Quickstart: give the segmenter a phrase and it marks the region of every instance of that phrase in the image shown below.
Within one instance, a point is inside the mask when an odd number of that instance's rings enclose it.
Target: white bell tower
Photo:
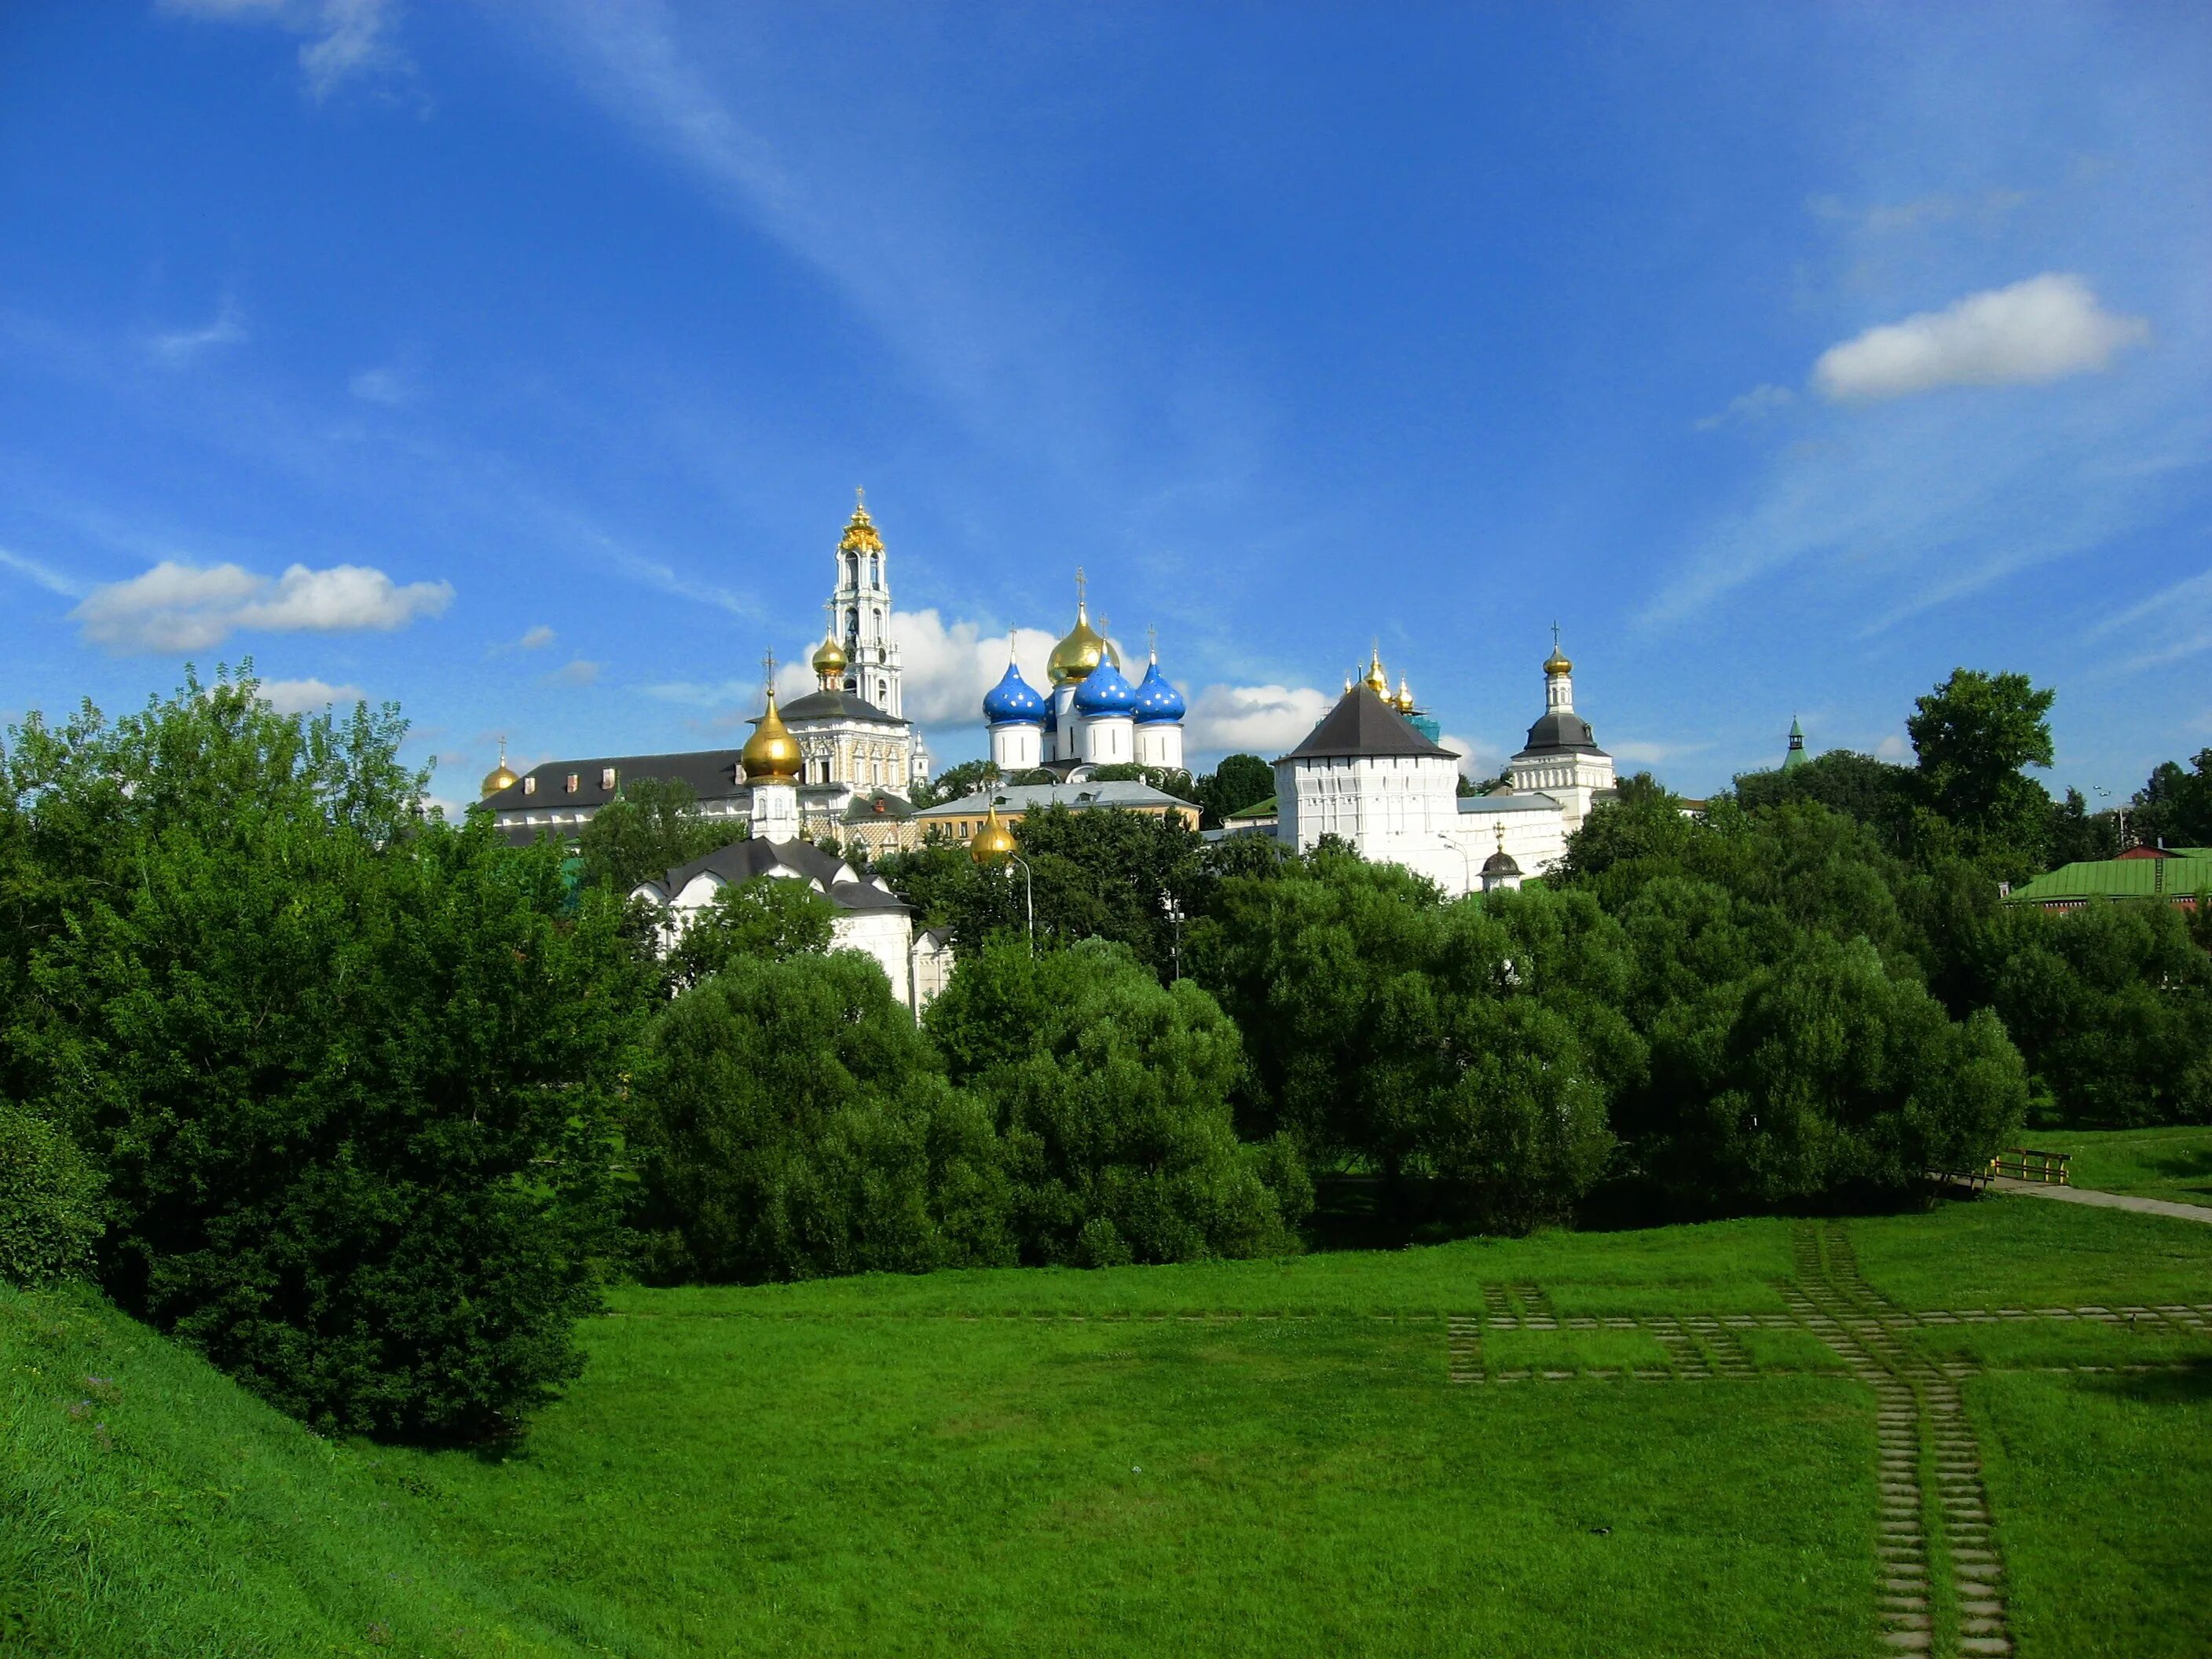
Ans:
[[[894,717],[902,718],[899,647],[888,635],[891,604],[884,544],[865,506],[864,493],[856,489],[856,507],[836,549],[836,580],[829,605],[831,636],[840,642],[848,658],[842,688]]]

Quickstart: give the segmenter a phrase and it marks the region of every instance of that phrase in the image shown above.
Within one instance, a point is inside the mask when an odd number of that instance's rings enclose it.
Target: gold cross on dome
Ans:
[[[1559,649],[1560,628],[1559,623],[1555,620],[1551,627],[1555,653]]]
[[[1076,584],[1078,591],[1079,605],[1079,611],[1084,608],[1086,601],[1086,578],[1084,567],[1079,565],[1076,574]]]
[[[769,696],[773,697],[775,676],[777,663],[772,649],[763,654],[763,662],[765,688]]]

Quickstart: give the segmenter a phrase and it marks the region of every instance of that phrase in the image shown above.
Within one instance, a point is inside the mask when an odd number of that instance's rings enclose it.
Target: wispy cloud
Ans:
[[[1337,700],[1318,689],[1274,684],[1249,686],[1209,684],[1189,700],[1184,740],[1191,753],[1255,752],[1269,760],[1298,744]]]
[[[415,377],[408,371],[394,365],[364,368],[349,377],[348,392],[356,399],[389,408],[400,408],[414,401],[418,393]]]
[[[13,572],[51,592],[63,597],[77,598],[85,594],[86,587],[39,562],[0,547],[0,568]]]
[[[1874,327],[1826,350],[1814,365],[1813,380],[1823,395],[1840,403],[1880,400],[1945,387],[2033,384],[2106,370],[2119,350],[2149,339],[2149,324],[2142,319],[2105,313],[2087,283],[2076,275],[2046,273],[2002,289],[1970,295],[1942,311],[1917,313],[1899,323]]]
[[[578,659],[541,678],[541,684],[559,687],[578,689],[597,684],[601,676],[603,664],[592,660]]]
[[[1796,402],[1796,393],[1789,387],[1771,383],[1759,385],[1730,400],[1720,412],[1698,419],[1693,425],[1699,431],[1713,430],[1727,425],[1755,423],[1769,417]]]
[[[218,645],[234,631],[326,632],[395,629],[420,617],[440,615],[453,598],[453,586],[442,581],[400,585],[373,568],[342,564],[319,571],[295,563],[273,580],[232,562],[204,568],[167,559],[137,578],[94,588],[71,612],[85,640],[116,654],[167,653],[202,649]]]
[[[2164,665],[2212,649],[2212,569],[2173,584],[2146,599],[2102,621],[2091,629],[2089,637],[2096,641],[2125,638],[2129,647],[2112,665],[2114,672],[2126,672]]]
[[[319,102],[348,81],[375,76],[410,76],[414,66],[393,37],[392,24],[397,8],[390,0],[158,0],[160,9],[209,21],[276,24],[292,33],[307,36],[299,49],[298,60],[309,92]]]
[[[215,320],[203,326],[156,333],[147,339],[148,354],[160,365],[175,369],[186,367],[215,349],[244,342],[248,337],[243,316],[232,301],[226,300]]]
[[[1994,188],[1977,195],[1965,196],[1940,192],[1899,202],[1855,206],[1833,195],[1815,196],[1807,205],[1817,218],[1847,223],[1875,237],[1886,237],[1924,228],[1966,222],[1986,228],[1996,226],[2032,198],[2027,191]]]
[[[556,636],[554,629],[548,625],[539,624],[528,629],[516,643],[520,649],[526,651],[540,649],[553,642]]]

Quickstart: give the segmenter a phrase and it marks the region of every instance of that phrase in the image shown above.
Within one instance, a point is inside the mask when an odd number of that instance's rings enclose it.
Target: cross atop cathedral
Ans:
[[[1078,591],[1079,609],[1079,612],[1085,608],[1086,598],[1086,578],[1084,567],[1079,565],[1076,574],[1076,584]]]
[[[1555,620],[1551,626],[1555,653],[1559,650],[1560,640],[1560,626]]]
[[[856,501],[856,512],[865,513],[865,488],[856,486],[855,489]]]
[[[773,701],[775,691],[775,676],[777,664],[772,649],[763,654],[763,662],[765,693],[769,701]]]

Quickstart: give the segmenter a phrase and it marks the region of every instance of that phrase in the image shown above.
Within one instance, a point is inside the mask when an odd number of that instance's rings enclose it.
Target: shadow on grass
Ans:
[[[2212,1401],[2212,1358],[2192,1359],[2155,1370],[2112,1374],[2087,1379],[2088,1387],[2095,1391],[2148,1404],[2184,1405]]]
[[[2143,1167],[2167,1182],[2212,1195],[2212,1148],[2185,1148],[2169,1152],[2151,1152],[2139,1156]]]
[[[1395,1249],[1484,1236],[1518,1236],[1530,1230],[1498,1216],[1473,1185],[1430,1176],[1378,1175],[1341,1171],[1316,1176],[1316,1206],[1302,1231],[1309,1251],[1320,1252]],[[1686,1201],[1645,1178],[1628,1176],[1601,1182],[1577,1205],[1570,1224],[1576,1232],[1626,1232],[1752,1215],[1841,1217],[1923,1212],[1948,1198],[1973,1202],[1980,1196],[1960,1188],[1943,1195],[1928,1188],[1844,1188],[1821,1202],[1774,1208]]]

